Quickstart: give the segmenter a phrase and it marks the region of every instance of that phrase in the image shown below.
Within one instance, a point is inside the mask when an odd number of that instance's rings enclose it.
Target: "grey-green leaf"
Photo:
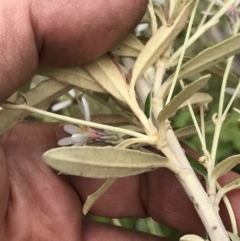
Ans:
[[[92,77],[106,90],[115,97],[124,102],[125,102],[126,98],[128,98],[128,87],[125,76],[124,75],[120,67],[111,54],[105,54],[99,58],[87,64],[83,65],[83,66]]]
[[[240,155],[234,155],[232,156],[227,158],[215,166],[215,167],[212,173],[212,178],[213,180],[217,180],[220,177],[226,174],[227,173],[239,163],[240,163]]]
[[[130,34],[118,45],[111,50],[112,53],[119,56],[137,57],[144,47],[144,46],[141,42],[135,35],[131,34]]]
[[[178,109],[180,105],[190,98],[190,97],[198,91],[205,86],[211,76],[212,75],[206,75],[187,86],[177,95],[170,101],[168,105],[167,104],[159,114],[158,119],[158,123],[162,123]]]
[[[55,99],[68,92],[72,87],[72,86],[53,80],[46,80],[33,89],[32,89],[26,93],[24,93],[24,95],[27,100],[29,105],[32,106],[36,107],[41,109],[42,108],[53,101]],[[32,113],[22,110],[15,110],[5,109],[0,112],[0,120],[1,118],[0,127],[0,134],[4,133],[4,132],[12,127],[19,122],[20,122],[26,117],[30,115]],[[21,96],[16,100],[16,104],[21,104],[24,102]]]
[[[176,168],[168,162],[166,158],[154,154],[146,153],[134,150],[125,149],[113,147],[91,147],[87,146],[83,147],[78,147],[75,146],[71,147],[65,147],[53,149],[46,152],[43,156],[44,161],[50,166],[54,169],[65,174],[81,176],[95,178],[114,178],[130,176],[146,172],[153,170],[157,168],[164,167],[172,169]]]
[[[178,79],[186,78],[191,76],[197,73],[199,73],[207,69],[212,66],[216,65],[220,62],[227,58],[240,52],[240,33],[236,35],[223,41],[218,44],[208,48],[203,51],[183,65],[178,76]],[[166,89],[166,86],[171,84],[174,77],[172,74],[164,84]]]
[[[106,93],[106,90],[93,79],[83,68],[79,66],[63,68],[57,67],[43,66],[39,66],[37,70],[37,73],[41,75],[46,76],[48,77],[67,84],[75,86],[80,88],[97,92],[102,93]]]
[[[185,26],[190,12],[191,12],[193,5],[195,1],[191,0],[185,7],[181,13],[171,26],[167,26],[169,25],[162,25],[157,31],[150,39],[147,43],[142,51],[139,55],[133,68],[132,74],[131,85],[130,83],[132,90],[135,85],[136,81],[140,75],[144,73],[151,65],[157,61],[157,60],[161,55],[173,41]]]

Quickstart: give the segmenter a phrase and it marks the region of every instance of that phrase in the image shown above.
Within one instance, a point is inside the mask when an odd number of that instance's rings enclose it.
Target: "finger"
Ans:
[[[8,0],[0,5],[0,19],[1,23],[0,30],[0,51],[2,55],[0,62],[1,81],[0,102],[7,98],[25,82],[31,78],[38,64],[38,53],[40,58],[41,62],[54,65],[64,65],[77,64],[89,61],[101,55],[109,50],[132,30],[137,23],[141,18],[146,8],[146,0],[133,1],[125,0],[120,1],[116,0],[111,0],[107,1],[103,0],[90,1],[86,0],[74,0],[69,2],[68,0],[51,1],[43,0],[40,1],[30,0],[19,1],[15,0]]]
[[[7,207],[9,194],[9,184],[7,168],[6,161],[2,148],[0,146],[0,205],[0,227],[2,227],[2,225],[4,218],[6,214]]]
[[[70,185],[63,178],[59,178],[54,172],[41,161],[42,154],[47,150],[56,146],[57,135],[61,135],[61,131],[57,133],[54,130],[57,125],[47,124],[39,125],[35,123],[28,124],[20,124],[3,135],[1,142],[6,158],[9,172],[10,193],[7,213],[4,220],[4,224],[0,230],[0,240],[33,240],[33,236],[40,240],[66,240],[79,241],[81,236],[81,203],[76,193]]]

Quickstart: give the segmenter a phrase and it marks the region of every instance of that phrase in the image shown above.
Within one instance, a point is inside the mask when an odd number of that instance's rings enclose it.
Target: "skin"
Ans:
[[[102,184],[103,180],[57,175],[42,162],[42,154],[49,149],[57,146],[57,141],[67,134],[56,124],[23,123],[16,126],[1,137],[0,142],[0,241],[55,241],[68,240],[73,241],[112,240],[116,241],[141,240],[149,241],[166,240],[133,231],[84,220],[81,213],[82,206],[87,196],[96,190]],[[22,85],[31,78],[39,62],[59,66],[85,63],[101,55],[110,49],[129,33],[134,28],[145,12],[147,1],[143,0],[134,1],[126,0],[95,0],[94,4],[87,0],[60,0],[56,1],[38,0],[0,0],[0,50],[1,54],[0,63],[0,102],[4,101]],[[91,210],[92,214],[113,218],[151,216],[157,221],[168,225],[183,232],[190,233],[202,234],[204,229],[191,203],[172,173],[164,169],[160,169],[147,174],[120,179],[99,200]],[[239,190],[230,192],[229,197],[236,215],[238,227],[240,223],[239,199],[240,195]],[[220,180],[222,185],[239,176],[234,173],[229,173]],[[229,218],[223,205],[221,214],[227,228],[230,229]]]

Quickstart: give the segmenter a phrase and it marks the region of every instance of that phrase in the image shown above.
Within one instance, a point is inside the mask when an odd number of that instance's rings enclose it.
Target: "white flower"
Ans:
[[[68,124],[63,126],[63,129],[72,136],[61,139],[58,141],[58,145],[62,146],[71,145],[81,146],[87,143],[88,142],[103,142],[107,143],[116,144],[120,142],[122,140],[120,136],[111,132],[106,131],[102,130],[99,130],[84,126],[79,126],[71,125]],[[84,96],[82,98],[82,102],[81,102],[77,99],[79,106],[81,110],[84,115],[86,121],[90,121],[90,112],[88,104]]]
[[[63,101],[61,101],[53,105],[51,108],[52,111],[55,112],[59,111],[69,106],[73,103],[73,99],[74,101],[77,97],[76,91],[73,89],[69,91],[68,94],[71,98],[71,99]]]

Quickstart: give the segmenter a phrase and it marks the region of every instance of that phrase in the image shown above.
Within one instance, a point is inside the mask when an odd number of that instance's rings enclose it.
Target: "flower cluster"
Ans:
[[[68,124],[63,126],[63,129],[72,136],[61,139],[58,141],[58,145],[63,146],[70,145],[81,146],[87,143],[107,143],[112,144],[114,145],[119,143],[122,141],[122,137],[120,135],[104,130],[95,129],[85,126],[79,126],[71,125]],[[82,98],[82,102],[81,102],[77,99],[79,106],[81,110],[84,115],[86,121],[90,121],[90,112],[88,104],[84,96]]]

